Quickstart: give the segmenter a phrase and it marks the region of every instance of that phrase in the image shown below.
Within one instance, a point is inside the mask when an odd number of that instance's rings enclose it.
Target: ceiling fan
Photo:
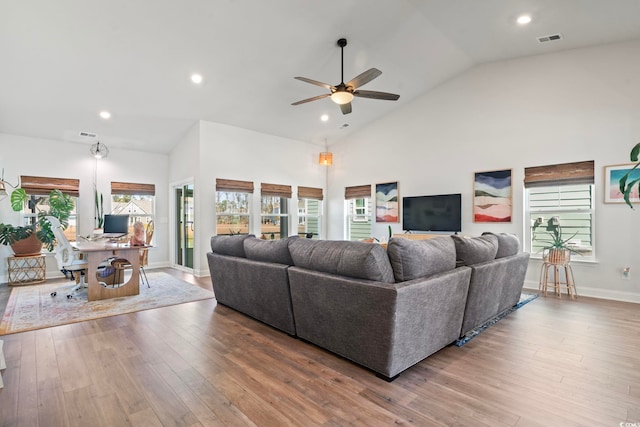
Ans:
[[[361,90],[359,88],[382,74],[380,70],[372,68],[360,74],[345,84],[344,81],[344,48],[347,44],[346,38],[342,38],[337,41],[337,45],[341,48],[341,83],[335,86],[324,83],[303,77],[295,77],[295,79],[323,87],[331,91],[329,93],[302,100],[292,103],[293,106],[329,97],[336,103],[340,105],[340,108],[343,114],[348,114],[352,112],[351,100],[355,97],[359,97],[372,99],[389,100],[395,101],[399,99],[399,95],[385,92]]]

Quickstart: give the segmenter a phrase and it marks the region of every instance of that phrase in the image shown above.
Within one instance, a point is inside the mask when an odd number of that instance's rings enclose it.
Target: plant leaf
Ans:
[[[640,143],[639,143],[635,145],[631,151],[630,156],[630,160],[633,161],[637,162],[639,157],[640,151]]]

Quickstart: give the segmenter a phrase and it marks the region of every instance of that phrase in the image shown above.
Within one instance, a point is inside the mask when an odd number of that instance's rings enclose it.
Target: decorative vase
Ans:
[[[36,234],[34,233],[27,238],[17,241],[11,245],[11,247],[16,257],[20,257],[40,255],[43,246],[42,242],[38,239]]]

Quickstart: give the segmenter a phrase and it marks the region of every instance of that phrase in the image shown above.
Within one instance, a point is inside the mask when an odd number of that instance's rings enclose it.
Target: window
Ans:
[[[594,227],[595,204],[593,176],[593,162],[574,163],[525,169],[525,220],[528,246],[532,256],[542,256],[543,249],[547,246],[550,236],[547,227],[559,225],[562,233],[562,237],[573,250],[572,259],[585,260],[595,260]]]
[[[321,188],[298,187],[298,234],[308,238],[319,239],[321,222],[323,193]]]
[[[111,214],[122,215],[129,215],[129,234],[133,235],[133,224],[138,221],[143,223],[146,227],[154,221],[155,205],[155,184],[141,184],[133,183],[111,182]]]
[[[254,190],[253,182],[221,179],[216,179],[216,235],[249,234],[251,221],[250,204],[251,196]]]
[[[362,186],[346,187],[345,192],[346,231],[346,240],[361,240],[371,238],[372,230],[371,189],[371,184]]]
[[[262,183],[261,186],[261,233],[260,237],[264,239],[280,239],[288,237],[289,233],[289,200],[292,194],[291,190],[291,186],[285,185],[268,184]]]
[[[44,177],[25,176],[21,176],[20,180],[22,189],[27,193],[29,199],[22,211],[23,217],[23,225],[36,224],[39,212],[49,212],[49,193],[53,190],[59,190],[68,195],[73,199],[74,207],[70,214],[67,227],[64,231],[65,235],[70,242],[75,242],[77,239],[77,226],[78,222],[77,207],[79,192],[79,180],[75,179],[68,179]]]

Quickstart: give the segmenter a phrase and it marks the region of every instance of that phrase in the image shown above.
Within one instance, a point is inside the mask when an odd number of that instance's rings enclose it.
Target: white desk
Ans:
[[[88,301],[92,301],[125,296],[139,295],[139,276],[140,272],[139,251],[150,246],[130,246],[127,244],[104,242],[76,242],[71,244],[84,254],[88,264],[87,272],[88,294]],[[96,275],[99,265],[105,260],[113,257],[126,258],[132,266],[132,274],[128,282],[118,287],[112,288],[104,287],[99,284]]]

